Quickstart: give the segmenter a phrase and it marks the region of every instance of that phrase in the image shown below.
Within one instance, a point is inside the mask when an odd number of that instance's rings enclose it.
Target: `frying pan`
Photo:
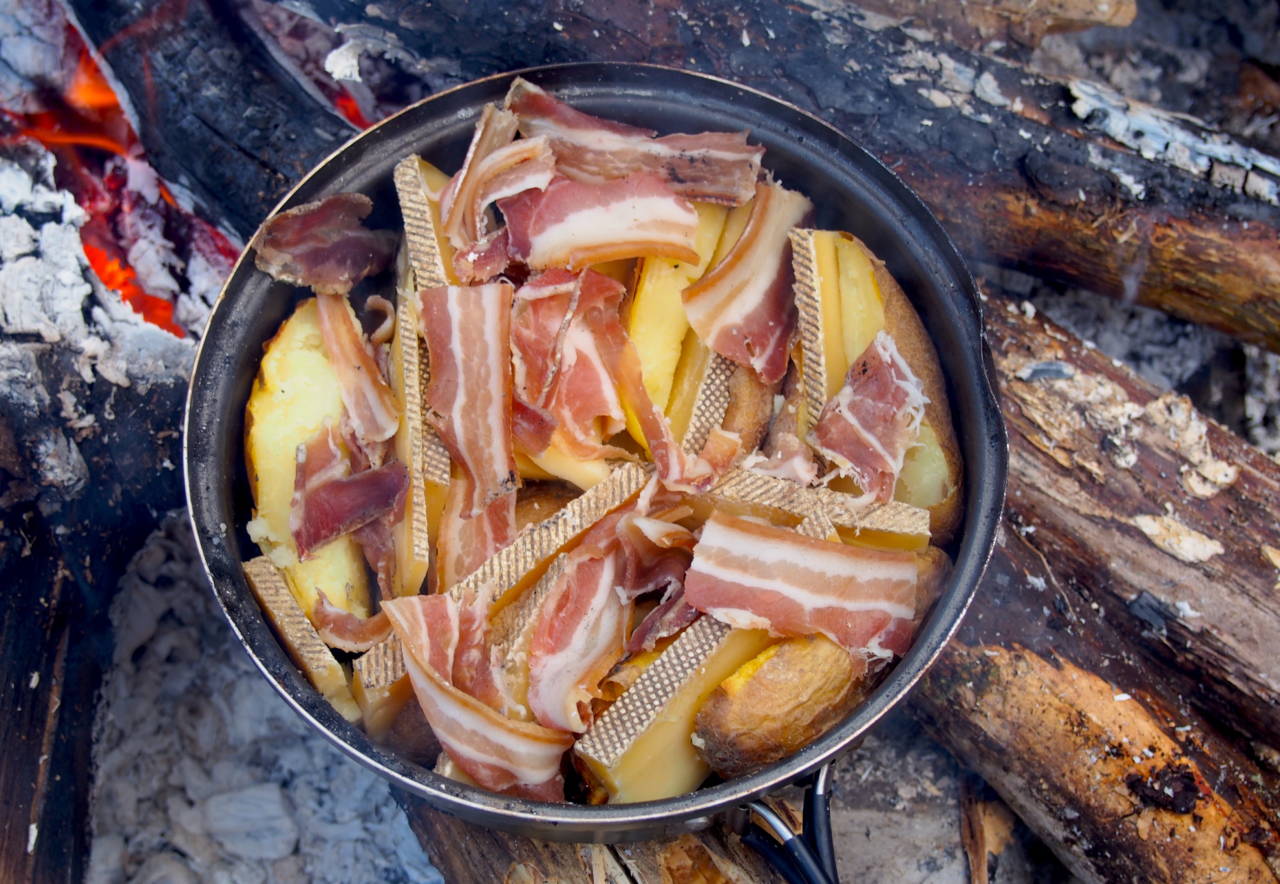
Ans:
[[[190,512],[203,565],[229,622],[252,659],[289,705],[342,751],[432,806],[477,824],[541,839],[610,842],[666,837],[704,827],[717,815],[748,807],[769,791],[812,775],[839,753],[852,745],[918,681],[958,626],[988,561],[1003,504],[1008,448],[991,377],[975,285],[949,238],[918,198],[890,171],[841,132],[791,105],[726,80],[661,67],[626,63],[577,63],[526,69],[521,75],[587,112],[666,132],[749,129],[751,140],[766,147],[764,164],[781,182],[810,196],[816,205],[816,227],[851,231],[882,257],[914,303],[939,351],[965,466],[965,508],[962,534],[951,550],[955,565],[948,584],[920,628],[914,644],[861,705],[834,729],[802,750],[760,771],[669,799],[613,806],[549,804],[501,796],[442,777],[382,749],[337,714],[291,663],[250,593],[240,563],[258,553],[243,531],[252,509],[242,451],[244,407],[266,342],[291,311],[300,294],[258,272],[248,251],[239,258],[216,304],[194,364],[187,402],[184,443],[184,471]],[[482,106],[504,97],[514,73],[472,82],[420,101],[355,137],[306,176],[277,206],[277,211],[341,191],[363,191],[375,202],[370,227],[397,228],[401,222],[391,174],[396,161],[415,151],[445,170],[459,167]],[[824,804],[822,783],[816,784],[814,805]]]

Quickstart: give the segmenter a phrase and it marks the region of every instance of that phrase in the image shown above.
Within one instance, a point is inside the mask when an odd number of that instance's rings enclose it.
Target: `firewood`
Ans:
[[[1280,875],[1279,781],[1271,756],[1278,732],[1275,647],[1280,646],[1280,615],[1273,589],[1278,567],[1265,556],[1280,538],[1273,514],[1280,499],[1280,466],[1196,413],[1185,400],[1158,392],[1096,351],[1008,301],[988,301],[987,325],[1001,381],[1011,452],[1007,522],[987,576],[959,633],[921,684],[914,706],[964,762],[979,772],[1082,880],[1214,880],[1269,881]]]
[[[919,191],[966,252],[1118,297],[1132,298],[1280,350],[1280,161],[1207,132],[1194,122],[1123,100],[1084,83],[1054,81],[1017,66],[930,40],[928,35],[844,5],[800,5],[754,0],[730,8],[709,0],[696,0],[635,15],[631,3],[602,3],[587,9],[565,2],[515,7],[490,1],[428,11],[409,1],[370,5],[349,0],[318,0],[310,5],[330,25],[356,26],[345,38],[372,54],[393,46],[398,57],[416,63],[432,88],[537,63],[587,58],[665,63],[728,77],[790,100],[848,132]],[[139,108],[149,108],[142,137],[168,177],[202,186],[212,206],[246,235],[279,196],[287,180],[323,157],[343,136],[330,115],[288,79],[227,10],[211,17],[202,4],[191,4],[187,20],[157,24],[149,40],[167,50],[163,60],[140,39],[116,40],[106,56]],[[134,14],[131,0],[96,3],[72,3],[95,43],[115,37]],[[146,61],[164,65],[154,106],[146,100]],[[180,68],[190,50],[197,61],[195,77]],[[447,73],[435,62],[444,46],[451,47]],[[234,65],[213,68],[213,59],[234,58]]]

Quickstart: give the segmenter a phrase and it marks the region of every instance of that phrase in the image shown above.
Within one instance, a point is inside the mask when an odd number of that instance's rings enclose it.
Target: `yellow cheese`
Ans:
[[[727,678],[774,640],[765,631],[732,629],[704,615],[681,634],[592,725],[574,749],[577,759],[607,796],[610,803],[627,803],[666,798],[695,790],[710,772],[692,741],[695,716],[707,697]]]
[[[609,476],[609,464],[603,459],[580,459],[565,451],[558,442],[558,428],[546,450],[536,455],[517,454],[516,458],[518,471],[523,479],[563,479],[586,491]]]
[[[401,659],[398,639],[389,636],[354,661],[351,692],[362,713],[365,731],[375,740],[380,740],[389,732],[406,704],[414,698],[412,686]]]
[[[396,596],[416,595],[420,590],[430,568],[431,546],[427,497],[427,483],[423,468],[424,434],[430,431],[423,425],[421,409],[420,362],[426,355],[421,352],[417,326],[418,309],[405,254],[402,250],[402,269],[394,333],[390,351],[390,383],[400,405],[400,426],[395,438],[396,457],[408,467],[409,483],[402,520],[393,528],[396,563],[394,590]]]
[[[297,450],[329,424],[339,422],[344,410],[338,378],[325,353],[315,299],[304,300],[267,345],[246,409],[246,458],[255,507],[254,518],[247,526],[250,536],[276,565],[282,567],[291,592],[308,618],[314,608],[317,590],[323,590],[331,603],[362,618],[369,616],[369,588],[363,554],[351,535],[344,535],[314,551],[308,561],[298,561],[290,527]]]
[[[819,293],[822,316],[822,346],[825,359],[825,401],[833,398],[842,386],[850,362],[845,347],[842,289],[836,248],[839,234],[831,231],[818,231],[813,234],[814,251],[816,255]]]
[[[676,370],[669,400],[666,409],[672,432],[676,440],[683,441],[691,421],[694,407],[701,384],[713,354],[691,329],[686,333],[681,357]]]
[[[307,678],[344,718],[354,723],[361,722],[361,712],[352,695],[345,670],[322,640],[292,596],[279,570],[265,557],[258,557],[242,565],[247,581],[261,608],[282,640],[286,650]]]

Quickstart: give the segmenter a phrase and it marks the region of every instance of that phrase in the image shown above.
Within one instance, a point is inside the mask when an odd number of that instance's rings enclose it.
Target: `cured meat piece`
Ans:
[[[722,356],[753,369],[765,384],[774,384],[781,380],[787,368],[791,339],[797,320],[792,289],[789,232],[813,210],[808,198],[774,183],[758,183],[748,221],[736,243],[713,269],[684,291],[685,308],[690,323],[701,340]]]
[[[611,553],[601,556],[584,553],[571,554],[540,609],[530,649],[528,704],[537,721],[545,726],[581,733],[587,729],[591,699],[598,695],[597,686],[621,656],[630,614],[630,603],[622,600],[614,587],[618,577],[618,555]]]
[[[300,560],[306,559],[317,549],[337,537],[366,525],[384,514],[401,514],[408,485],[408,474],[404,465],[396,461],[351,475],[349,471],[349,461],[339,446],[337,431],[330,425],[298,449],[294,493],[290,517],[290,528]]]
[[[588,115],[558,100],[522,78],[515,79],[506,98],[506,107],[519,116],[520,132],[527,137],[547,137],[555,154],[557,168],[572,179],[593,183],[620,178],[641,170],[660,174],[678,194],[689,199],[735,205],[746,203],[753,196],[764,147],[747,145],[747,132],[725,133],[678,134],[657,138],[652,130],[638,128]]]
[[[480,786],[493,791],[536,800],[564,801],[564,783],[560,765],[563,754],[572,744],[571,735],[531,723],[514,721],[454,685],[455,658],[461,643],[462,617],[458,602],[448,595],[438,595],[397,598],[383,605],[404,651],[404,661],[416,696],[430,726],[453,762]]]
[[[258,269],[278,280],[299,286],[311,287],[316,293],[346,295],[360,280],[384,270],[397,248],[398,237],[390,231],[370,231],[361,223],[371,211],[372,203],[368,197],[357,193],[340,193],[281,213],[268,220],[252,243],[256,251],[255,262]]]
[[[318,314],[325,351],[338,377],[347,418],[362,446],[373,446],[393,438],[399,427],[399,406],[345,297],[334,294],[319,294],[317,298]]]
[[[596,184],[584,183],[558,175],[543,191],[531,190],[497,202],[507,222],[510,255],[536,270],[567,267],[573,271],[611,260],[656,256],[697,263],[696,238],[698,215],[692,204],[672,191],[660,177],[651,173],[635,173],[625,178]]]
[[[513,435],[517,447],[529,455],[537,455],[546,450],[550,443],[557,427],[556,419],[545,409],[530,404],[519,398],[513,398]]]
[[[631,655],[651,650],[663,639],[678,633],[690,625],[701,615],[699,611],[690,606],[684,597],[683,584],[679,584],[651,610],[632,632],[627,643],[626,652]]]
[[[441,518],[437,542],[441,589],[447,589],[457,583],[477,568],[492,555],[512,542],[517,534],[515,513],[516,493],[514,489],[496,497],[473,515],[464,515],[465,502],[474,497],[470,478],[465,475],[456,475],[449,484],[444,511]]]
[[[318,590],[316,603],[311,616],[311,620],[322,640],[330,647],[354,653],[366,651],[390,635],[391,627],[385,612],[380,611],[368,618],[360,618],[330,603],[327,596],[322,590]]]
[[[421,290],[420,326],[428,345],[431,375],[425,396],[427,418],[469,479],[459,517],[470,519],[490,505],[494,500],[514,490],[516,481],[512,436],[511,365],[509,350],[512,287],[504,282],[475,287],[432,287]]]
[[[881,330],[864,353],[851,365],[843,386],[823,410],[812,430],[810,438],[819,452],[835,464],[840,474],[854,479],[863,491],[874,495],[876,500],[886,502],[892,499],[895,485],[906,452],[916,440],[927,402],[922,384],[901,356],[892,338]]]
[[[704,526],[685,579],[685,599],[691,606],[731,626],[768,629],[775,634],[793,636],[821,633],[853,653],[883,660],[908,650],[916,609],[918,566],[911,552],[857,547],[805,537],[791,530],[733,517],[715,511]]]
[[[565,270],[550,270],[530,280],[519,290],[513,317],[512,347],[516,397],[549,412],[560,428],[557,438],[566,449],[581,459],[622,455],[622,451],[603,445],[601,441],[624,427],[624,416],[619,391],[628,398],[647,438],[660,476],[669,484],[691,487],[708,484],[715,478],[707,464],[685,453],[675,440],[665,414],[653,404],[643,383],[639,359],[618,315],[626,289],[616,281],[590,270],[577,275]]]
[[[507,229],[503,227],[483,237],[464,251],[455,251],[452,260],[455,275],[462,281],[474,284],[490,281],[506,270],[511,262]]]
[[[503,672],[503,661],[497,657],[498,650],[490,642],[489,617],[492,595],[488,587],[483,586],[458,596],[458,625],[459,635],[452,666],[453,684],[467,694],[478,699],[499,713],[510,715],[517,706],[508,689]]]

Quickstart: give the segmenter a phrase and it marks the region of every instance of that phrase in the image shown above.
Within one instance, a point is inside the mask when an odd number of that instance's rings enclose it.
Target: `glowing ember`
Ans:
[[[59,96],[46,99],[46,110],[22,115],[3,110],[17,134],[0,140],[0,144],[27,137],[38,141],[56,156],[58,184],[72,192],[89,217],[80,232],[86,260],[101,281],[145,319],[181,338],[187,334],[175,315],[175,302],[182,285],[173,275],[191,263],[176,256],[172,242],[178,242],[204,265],[226,276],[239,251],[213,226],[181,209],[164,182],[145,164],[142,146],[112,88],[76,30],[69,25],[65,29],[67,44],[79,57]]]

